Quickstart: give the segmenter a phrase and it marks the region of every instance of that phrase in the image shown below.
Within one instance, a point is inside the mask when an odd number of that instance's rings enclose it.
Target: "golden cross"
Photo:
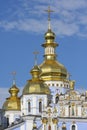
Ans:
[[[53,11],[54,13],[54,11],[50,9],[50,6],[48,6],[48,10],[44,10],[48,13],[48,21],[50,21],[51,20],[50,15]]]
[[[32,53],[35,55],[35,65],[37,65],[37,56],[39,53],[40,52],[36,51]]]
[[[51,12],[55,12],[49,8],[51,7],[49,6],[48,5],[48,10],[44,10],[48,13],[48,29],[51,29],[51,22],[50,24],[51,19],[50,16]]]

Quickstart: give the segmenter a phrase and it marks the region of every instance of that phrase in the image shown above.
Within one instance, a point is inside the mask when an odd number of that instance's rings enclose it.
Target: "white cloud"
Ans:
[[[10,22],[5,21],[1,21],[0,23],[0,27],[5,29],[6,30],[10,30],[15,28],[18,24],[18,23],[14,21]]]
[[[74,23],[68,23],[70,24],[66,23],[63,23],[65,22],[55,20],[54,22],[55,26],[54,29],[57,34],[65,35],[70,36],[74,35],[79,32],[79,26],[78,25]]]
[[[79,16],[79,18],[77,19],[79,19],[78,23],[83,25],[87,25],[87,14]]]
[[[85,0],[60,0],[62,1],[57,2],[59,1],[56,1],[56,4],[60,5],[58,7],[62,9],[71,10],[75,10],[85,8],[87,7],[87,1]]]
[[[41,22],[41,21],[33,19],[27,19],[25,20],[15,21],[7,22],[9,21],[0,22],[0,27],[3,28],[8,31],[8,30],[12,30],[25,31],[33,32],[40,33],[43,31],[45,31],[46,27],[45,24],[46,26],[46,22],[44,21]]]
[[[55,0],[55,3],[54,0],[50,1],[44,0],[40,1],[42,0],[35,1],[37,0],[28,1],[28,0],[21,1],[23,0],[18,0],[20,6],[16,5],[13,4],[12,9],[9,10],[11,11],[7,11],[9,16],[9,18],[6,17],[6,18],[0,20],[0,28],[1,28],[8,31],[10,30],[14,30],[32,32],[41,33],[44,31],[46,31],[47,25],[47,14],[43,11],[46,10],[50,2],[50,4],[53,10],[55,10],[54,14],[52,16],[52,25],[54,29],[59,36],[65,35],[70,36],[75,35],[80,36],[84,36],[87,32],[87,27],[86,29],[87,23],[87,0],[81,0],[83,1],[75,0],[60,0],[62,1]]]

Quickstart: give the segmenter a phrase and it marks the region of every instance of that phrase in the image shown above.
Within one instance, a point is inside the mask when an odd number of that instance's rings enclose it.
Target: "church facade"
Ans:
[[[82,130],[82,129],[86,130],[87,128],[87,91],[84,93],[79,93],[79,92],[75,90],[75,81],[69,79],[69,74],[67,70],[64,65],[60,63],[57,59],[56,48],[58,45],[55,41],[55,34],[52,30],[50,24],[50,18],[49,20],[49,24],[48,29],[44,36],[45,37],[45,41],[42,45],[43,48],[44,46],[44,58],[43,62],[39,65],[35,64],[33,68],[32,68],[30,72],[32,76],[33,77],[29,80],[28,80],[22,92],[22,94],[19,98],[18,95],[19,90],[17,87],[15,82],[13,82],[13,86],[9,89],[10,97],[8,97],[3,105],[2,109],[0,113],[0,118],[2,129],[7,130]]]

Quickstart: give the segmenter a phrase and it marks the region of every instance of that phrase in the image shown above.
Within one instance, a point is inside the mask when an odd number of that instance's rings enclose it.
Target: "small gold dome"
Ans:
[[[42,81],[44,80],[40,80],[39,76],[40,72],[40,70],[38,66],[33,66],[35,67],[31,70],[32,78],[30,81],[29,79],[26,85],[23,90],[23,95],[30,94],[50,94],[50,92],[49,87]]]
[[[49,29],[48,30],[45,34],[45,39],[55,39],[55,33],[51,31],[53,30]]]
[[[45,81],[54,81],[52,80],[56,81],[59,80],[63,80],[67,78],[67,71],[65,67],[57,61],[55,60],[45,60],[40,66],[42,72],[40,76],[41,79]]]
[[[9,90],[9,93],[12,95],[10,97],[6,99],[5,103],[3,105],[3,109],[6,111],[13,110],[17,111],[20,110],[20,99],[17,95],[19,91],[20,90],[16,87],[15,83]]]
[[[17,95],[19,91],[20,90],[16,87],[15,83],[9,90],[9,92],[13,97],[17,96]]]
[[[51,29],[47,29],[49,30],[46,32],[44,38],[45,36],[45,42],[46,40],[45,44],[42,44],[43,47],[51,46],[55,47],[59,45],[58,44],[54,42],[55,38],[55,34]]]

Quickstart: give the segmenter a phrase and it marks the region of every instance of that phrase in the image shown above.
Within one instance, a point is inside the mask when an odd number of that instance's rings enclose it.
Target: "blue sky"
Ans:
[[[0,86],[1,104],[2,106],[2,101],[8,96],[7,91],[11,86],[12,84],[12,71],[16,71],[17,75],[16,76],[16,83],[19,88],[23,88],[23,87],[26,83],[27,80],[31,78],[30,74],[29,73],[34,64],[34,57],[33,52],[37,50],[38,52],[39,50],[38,60],[38,64],[40,64],[43,60],[44,49],[40,45],[44,43],[44,34],[47,30],[48,27],[47,16],[46,12],[43,10],[46,10],[50,4],[51,8],[55,11],[51,16],[51,23],[52,29],[56,34],[56,40],[59,44],[59,46],[56,51],[58,55],[58,60],[65,65],[65,66],[72,76],[71,75],[71,79],[76,80],[76,89],[83,89],[81,88],[87,89],[87,35],[87,0],[47,0],[16,0],[18,1],[12,0],[0,0]]]

